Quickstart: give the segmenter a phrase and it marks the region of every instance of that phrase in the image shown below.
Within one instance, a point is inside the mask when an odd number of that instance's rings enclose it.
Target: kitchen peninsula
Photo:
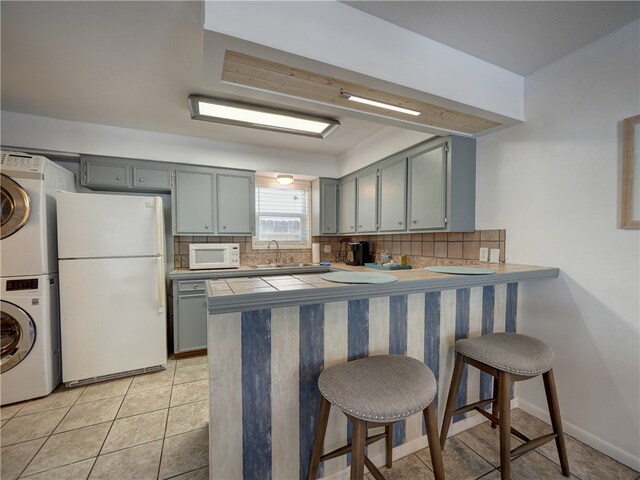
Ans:
[[[247,272],[247,276],[207,280],[209,377],[210,383],[210,479],[264,478],[283,479],[306,478],[320,399],[316,381],[323,368],[366,356],[391,353],[407,355],[425,361],[438,380],[439,392],[436,403],[439,418],[443,417],[444,401],[453,366],[453,345],[456,339],[499,331],[515,332],[519,282],[535,279],[553,279],[558,277],[559,269],[520,265],[498,264],[490,266],[497,273],[490,275],[445,275],[419,269],[387,272],[398,278],[397,282],[385,284],[340,284],[322,280],[322,273]],[[421,415],[417,414],[394,426],[394,458],[399,458],[427,446]],[[471,371],[465,372],[459,398],[470,402],[491,396],[492,379]],[[325,451],[345,444],[351,433],[345,416],[336,408],[331,411],[325,443]],[[321,463],[320,476],[334,477],[347,468],[347,456]],[[472,417],[458,420],[451,428],[452,435],[482,421]],[[369,447],[369,456],[376,463],[383,462],[383,444],[374,444]],[[335,269],[372,272],[367,268],[338,264]]]

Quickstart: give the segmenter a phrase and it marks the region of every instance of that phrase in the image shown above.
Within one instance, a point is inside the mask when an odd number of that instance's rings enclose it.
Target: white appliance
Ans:
[[[164,227],[161,197],[121,195],[65,193],[60,192],[57,197],[62,353],[63,382],[69,386],[78,385],[165,368],[167,357],[164,258]]]
[[[0,303],[2,330],[0,370],[0,403],[4,405],[47,395],[61,382],[60,339],[58,312],[58,281],[57,274],[49,275],[10,277],[2,277],[1,282],[2,299]]]
[[[74,174],[43,157],[14,152],[0,151],[0,177],[2,216],[0,231],[0,256],[2,260],[0,267],[0,276],[5,277],[32,276],[58,272],[55,191],[75,191],[75,181]]]
[[[240,264],[239,253],[239,244],[189,244],[189,268],[193,270],[202,269],[214,269],[239,268]]]

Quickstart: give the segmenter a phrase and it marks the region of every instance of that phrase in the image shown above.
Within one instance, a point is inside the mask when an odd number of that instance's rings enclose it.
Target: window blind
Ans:
[[[309,189],[302,187],[278,187],[257,185],[256,190],[256,229],[258,242],[267,242],[274,240],[284,243],[309,243]]]

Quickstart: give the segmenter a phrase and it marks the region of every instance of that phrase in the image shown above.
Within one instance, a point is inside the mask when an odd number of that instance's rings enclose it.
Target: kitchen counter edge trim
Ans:
[[[210,290],[208,282],[205,283],[207,298],[207,308],[209,315],[236,312],[259,310],[291,306],[333,302],[435,291],[519,282],[525,280],[547,278],[559,278],[559,268],[551,267],[541,267],[537,269],[515,272],[500,272],[490,275],[444,275],[440,278],[404,281],[387,284],[336,284],[336,287],[327,287],[307,289],[228,295],[221,296]]]

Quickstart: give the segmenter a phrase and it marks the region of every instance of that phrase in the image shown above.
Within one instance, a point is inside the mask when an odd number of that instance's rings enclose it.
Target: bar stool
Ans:
[[[424,416],[435,478],[441,480],[445,479],[433,401],[437,392],[437,385],[433,373],[425,364],[413,358],[399,355],[380,355],[360,359],[326,369],[319,376],[318,385],[322,395],[318,421],[309,469],[309,480],[316,480],[320,462],[348,453],[352,453],[351,464],[351,480],[363,479],[365,465],[376,480],[385,480],[380,472],[365,454],[365,446],[383,438],[386,440],[386,467],[392,467],[393,424],[415,413],[422,411]],[[353,425],[352,443],[322,455],[323,446],[331,405],[339,407]],[[366,429],[385,426],[385,433],[369,436]]]
[[[513,333],[494,333],[471,339],[461,339],[455,342],[456,357],[453,375],[446,406],[440,437],[441,448],[444,448],[448,431],[453,415],[475,410],[491,420],[493,429],[499,424],[500,432],[500,446],[501,480],[510,479],[510,461],[525,453],[555,439],[563,475],[569,477],[570,473],[561,419],[557,398],[552,368],[554,353],[547,344],[539,340],[525,335]],[[542,374],[553,432],[534,439],[530,439],[511,426],[510,401],[511,383],[533,378]],[[495,377],[493,398],[479,401],[454,410],[465,362]],[[510,451],[510,433],[526,442]],[[492,413],[488,414],[482,407],[492,403]]]

